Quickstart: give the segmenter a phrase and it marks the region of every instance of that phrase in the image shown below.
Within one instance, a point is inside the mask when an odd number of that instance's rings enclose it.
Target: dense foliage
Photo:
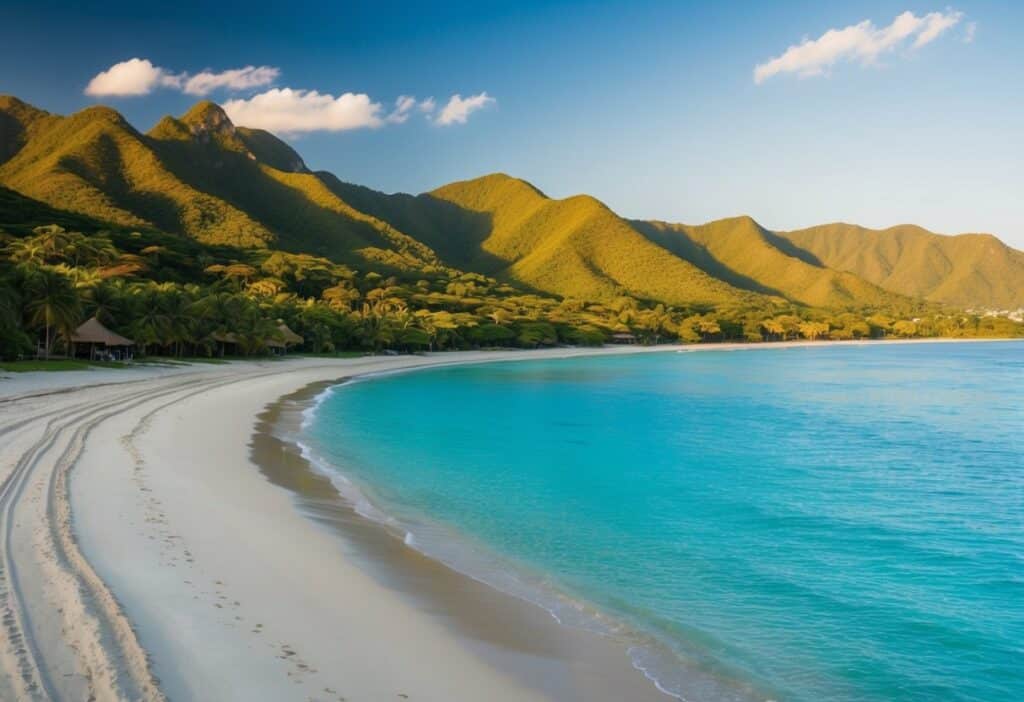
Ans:
[[[880,337],[981,336],[1021,335],[1022,326],[1004,319],[931,311],[902,317],[899,310],[876,309],[868,313],[830,312],[779,301],[763,308],[725,307],[699,309],[650,304],[625,295],[604,303],[532,294],[484,275],[433,265],[413,271],[384,267],[362,271],[315,256],[262,249],[215,248],[173,235],[114,230],[85,234],[49,224],[22,236],[3,235],[0,263],[0,356],[63,353],[72,330],[93,315],[106,326],[135,340],[141,352],[175,355],[213,355],[220,351],[218,340],[229,334],[235,336],[239,354],[261,353],[278,334],[279,319],[304,338],[302,350],[318,354],[346,350],[419,350],[507,346],[534,347],[561,344],[593,345],[608,342],[616,334],[630,334],[640,343],[876,338]]]

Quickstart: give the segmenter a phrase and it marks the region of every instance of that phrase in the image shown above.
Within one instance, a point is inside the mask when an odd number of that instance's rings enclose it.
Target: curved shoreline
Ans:
[[[297,507],[308,516],[331,529],[357,550],[353,557],[385,587],[397,589],[409,600],[443,618],[452,633],[470,649],[483,644],[499,650],[510,650],[536,658],[563,659],[562,665],[590,667],[589,679],[576,684],[580,689],[570,692],[545,682],[538,667],[500,653],[484,656],[490,663],[544,693],[546,699],[621,699],[658,701],[678,697],[660,688],[657,681],[631,659],[629,648],[634,643],[610,631],[600,632],[568,625],[539,603],[506,590],[409,543],[403,530],[394,528],[385,512],[377,520],[363,513],[357,500],[368,498],[357,489],[347,494],[322,470],[317,468],[295,436],[306,412],[323,393],[353,380],[369,378],[361,375],[324,383],[314,383],[272,404],[261,416],[252,444],[253,461],[269,481],[294,493]],[[332,477],[346,481],[342,474]],[[380,508],[371,502],[374,512]]]
[[[531,646],[538,627],[526,626],[520,644],[512,647],[472,637],[455,638],[444,620],[371,578],[343,541],[294,507],[294,498],[253,469],[248,450],[256,418],[271,403],[303,386],[356,373],[390,371],[409,367],[623,352],[614,350],[448,354],[438,357],[377,357],[331,361],[304,359],[280,363],[235,365],[206,373],[210,380],[223,377],[225,385],[107,426],[76,469],[74,505],[104,504],[104,510],[76,509],[76,527],[85,553],[127,611],[167,696],[174,699],[385,699],[407,694],[412,699],[601,699],[601,692],[584,681],[600,679],[600,669],[565,657],[566,642],[558,636],[544,642],[549,655],[538,657]],[[532,684],[535,679],[560,681],[552,686],[588,689],[588,694],[558,689],[546,693]],[[110,455],[124,449],[138,455],[135,470]],[[663,699],[619,654],[624,678],[634,672],[644,687]],[[444,581],[417,573],[421,590]],[[641,701],[647,697],[633,686],[627,696]],[[520,663],[531,672],[521,676],[512,671]],[[515,622],[522,612],[506,615],[506,626]],[[106,545],[115,542],[123,551],[116,555]],[[516,664],[510,667],[495,664],[504,657]],[[459,617],[454,607],[445,617]]]
[[[130,698],[221,699],[293,699],[301,692],[311,699],[374,699],[408,693],[412,699],[552,699],[495,657],[539,665],[546,679],[584,678],[591,670],[535,660],[536,635],[515,649],[478,639],[479,650],[451,635],[451,622],[460,617],[461,601],[447,613],[425,612],[403,594],[367,575],[354,549],[295,509],[293,497],[255,471],[247,453],[256,419],[271,403],[318,380],[428,366],[574,356],[646,352],[747,350],[905,343],[962,343],[968,340],[777,344],[455,353],[425,357],[379,357],[243,362],[220,366],[28,374],[0,383],[0,482],[20,487],[11,491],[7,555],[16,572],[26,625],[15,614],[0,636],[0,697],[37,699]],[[51,576],[67,559],[47,537],[62,519],[82,556],[118,609],[160,688],[146,693],[117,693],[134,687],[140,661],[118,648],[114,625],[100,626],[96,635],[85,636],[96,620],[92,610],[73,603],[100,599],[81,578],[62,580]],[[51,690],[23,675],[18,660],[28,646],[39,653]],[[60,518],[45,495],[60,484],[61,471],[67,472],[71,514]],[[565,654],[558,641],[545,641],[552,652]],[[418,587],[429,588],[431,578],[420,578]],[[610,698],[598,692],[586,699]],[[426,649],[435,660],[422,661]]]

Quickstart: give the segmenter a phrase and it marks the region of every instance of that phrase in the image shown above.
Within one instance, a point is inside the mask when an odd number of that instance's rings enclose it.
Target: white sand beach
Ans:
[[[293,493],[270,482],[253,462],[251,447],[259,414],[280,398],[309,385],[357,375],[429,365],[673,349],[621,348],[449,353],[420,356],[313,359],[13,375],[0,379],[0,540],[3,557],[0,585],[0,700],[542,700],[667,700],[634,668],[616,642],[559,626],[541,611],[448,572],[443,597],[424,600],[366,570],[366,553],[297,509]],[[443,568],[406,549],[404,566],[435,585]],[[462,599],[476,623],[458,622]],[[782,348],[777,344],[731,348]]]
[[[269,483],[251,462],[249,447],[257,415],[272,401],[311,383],[420,365],[592,353],[550,351],[469,353],[328,360],[315,359],[20,375],[0,381],[0,428],[2,444],[3,633],[0,699],[357,700],[549,699],[549,689],[565,689],[565,699],[594,699],[590,674],[531,653],[484,651],[461,640],[447,623],[366,574],[346,556],[344,543],[295,509],[291,493]],[[554,684],[534,685],[487,660],[502,656],[526,658],[515,665],[557,676]],[[636,678],[623,685],[652,688],[622,655],[619,673]]]

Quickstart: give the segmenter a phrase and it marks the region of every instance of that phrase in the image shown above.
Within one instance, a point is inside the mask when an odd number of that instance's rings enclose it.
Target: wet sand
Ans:
[[[361,516],[330,480],[309,464],[295,444],[281,438],[298,433],[303,412],[321,391],[345,379],[314,384],[280,399],[260,415],[252,445],[253,460],[270,481],[293,492],[300,511],[336,533],[346,543],[347,554],[373,575],[381,585],[394,590],[444,622],[463,645],[486,662],[520,679],[522,683],[555,700],[629,700],[658,702],[670,699],[629,662],[626,640],[565,626],[539,607],[474,580],[413,549],[383,525]]]

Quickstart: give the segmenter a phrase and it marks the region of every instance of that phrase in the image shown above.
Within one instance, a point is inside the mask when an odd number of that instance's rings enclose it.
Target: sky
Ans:
[[[97,103],[112,105],[143,131],[165,114],[179,115],[200,98],[222,103],[237,124],[269,128],[298,149],[309,167],[387,192],[424,192],[448,182],[500,171],[528,180],[554,198],[589,192],[624,216],[695,223],[746,213],[776,231],[841,220],[878,228],[910,221],[941,233],[991,232],[1024,249],[1024,2],[682,2],[406,2],[168,3],[156,11],[139,2],[70,3],[5,1],[0,6],[0,93],[10,93],[51,112],[67,114]]]

